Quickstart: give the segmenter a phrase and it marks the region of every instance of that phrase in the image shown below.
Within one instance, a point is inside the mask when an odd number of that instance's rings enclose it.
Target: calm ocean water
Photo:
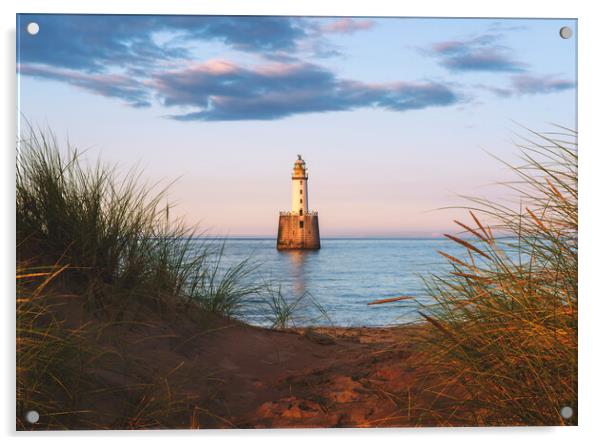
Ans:
[[[463,248],[446,239],[322,239],[322,249],[318,251],[276,251],[276,239],[227,239],[221,266],[229,267],[249,257],[259,265],[253,279],[269,281],[280,287],[283,296],[291,303],[306,295],[298,304],[295,321],[296,326],[329,324],[312,300],[324,309],[333,324],[339,326],[383,326],[415,320],[419,317],[416,311],[419,303],[429,304],[431,300],[424,291],[420,275],[444,271],[449,267],[436,250],[441,250],[462,257],[466,253]],[[251,324],[268,325],[270,310],[259,300],[247,305],[247,309],[243,315]],[[367,302],[401,295],[413,295],[416,300],[367,307]]]

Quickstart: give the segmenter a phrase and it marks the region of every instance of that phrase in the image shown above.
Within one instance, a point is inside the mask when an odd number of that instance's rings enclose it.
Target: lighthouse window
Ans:
[[[301,198],[299,202],[302,203],[303,203],[303,200]]]
[[[302,188],[300,191],[299,189],[300,194],[304,193],[303,192]]]
[[[304,226],[304,221],[300,221],[300,228],[303,228]]]

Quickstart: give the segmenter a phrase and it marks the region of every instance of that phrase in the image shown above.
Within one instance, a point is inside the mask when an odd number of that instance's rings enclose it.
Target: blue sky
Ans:
[[[274,236],[278,211],[289,206],[290,171],[297,153],[303,154],[310,170],[310,206],[320,212],[321,232],[326,236],[433,236],[451,229],[450,221],[464,214],[460,210],[433,211],[441,207],[464,204],[458,194],[506,198],[493,182],[509,179],[509,173],[485,151],[512,161],[516,158],[512,132],[521,131],[514,122],[538,130],[550,130],[550,123],[576,128],[576,39],[562,40],[557,33],[561,26],[577,27],[573,20],[248,17],[160,16],[19,15],[18,23],[19,112],[34,124],[54,129],[58,137],[120,166],[124,174],[133,164],[142,167],[150,181],[179,180],[170,188],[169,200],[178,204],[176,213],[216,234]],[[40,24],[40,33],[30,37],[24,29],[31,20]]]

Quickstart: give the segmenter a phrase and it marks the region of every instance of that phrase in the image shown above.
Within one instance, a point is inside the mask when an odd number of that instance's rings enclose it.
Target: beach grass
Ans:
[[[282,285],[271,283],[267,283],[262,292],[262,300],[266,308],[267,320],[271,329],[279,329],[281,330],[301,326],[324,325],[332,325],[332,322],[325,308],[307,291],[297,296],[287,296],[282,290]]]
[[[198,236],[198,227],[187,227],[182,220],[170,218],[171,205],[167,204],[167,189],[140,182],[140,172],[131,170],[120,176],[115,167],[99,162],[91,164],[81,157],[81,153],[70,147],[62,151],[51,132],[29,130],[28,138],[21,140],[16,172],[17,249],[19,262],[27,262],[36,266],[55,265],[67,266],[58,278],[62,285],[87,296],[89,309],[104,310],[122,308],[133,301],[159,305],[174,301],[194,301],[209,311],[227,316],[234,315],[244,299],[259,289],[243,284],[255,267],[247,260],[226,270],[219,264],[225,243],[211,242]]]
[[[456,221],[462,234],[448,235],[449,240],[465,248],[466,256],[441,253],[449,263],[452,272],[425,278],[426,288],[437,304],[424,307],[420,314],[433,328],[427,340],[428,376],[437,383],[422,390],[455,401],[455,408],[450,410],[450,418],[462,416],[461,422],[474,425],[577,425],[577,313],[578,275],[577,136],[575,132],[562,128],[552,134],[529,133],[519,145],[524,164],[512,167],[517,180],[506,184],[516,200],[509,204],[474,198],[469,199],[467,222]],[[458,385],[464,390],[459,395]]]
[[[174,412],[173,391],[166,391],[167,379],[161,379],[158,385],[148,381],[122,386],[98,379],[100,373],[136,367],[129,358],[120,354],[118,350],[98,347],[98,339],[116,327],[132,330],[150,313],[171,323],[189,312],[192,304],[198,312],[229,318],[239,315],[247,298],[261,290],[248,279],[256,267],[248,260],[227,268],[220,264],[225,242],[215,242],[198,236],[198,230],[170,217],[171,206],[167,204],[167,189],[142,183],[139,171],[131,170],[120,176],[116,167],[99,162],[91,163],[72,147],[61,147],[50,131],[30,130],[19,143],[16,170],[17,306],[17,429],[46,429],[115,427],[119,428],[162,427]],[[121,393],[121,424],[95,424],[90,412],[94,407],[82,407],[80,396],[100,393]],[[43,414],[36,425],[24,422],[26,412],[32,410]]]

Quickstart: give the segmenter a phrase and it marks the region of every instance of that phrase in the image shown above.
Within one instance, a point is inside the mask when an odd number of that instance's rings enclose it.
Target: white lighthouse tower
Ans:
[[[318,215],[316,211],[309,211],[308,180],[308,175],[305,162],[299,154],[298,159],[295,161],[292,173],[291,196],[291,210],[280,212],[278,231],[277,250],[309,249],[313,250],[320,249],[320,241]]]
[[[308,202],[308,176],[305,162],[299,154],[298,158],[295,162],[292,174],[292,187],[291,212],[296,215],[307,215],[309,207]]]

